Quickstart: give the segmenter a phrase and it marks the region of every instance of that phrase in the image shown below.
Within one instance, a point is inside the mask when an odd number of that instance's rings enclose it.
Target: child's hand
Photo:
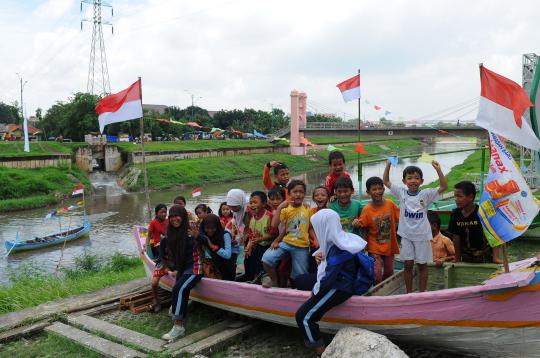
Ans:
[[[433,160],[431,164],[432,164],[432,165],[436,171],[440,171],[441,169],[440,165],[437,161]]]
[[[317,264],[318,265],[320,264],[323,259],[323,257],[322,252],[318,252],[320,253],[317,253],[314,257]]]
[[[360,228],[360,220],[357,218],[353,220],[351,224],[354,228]]]
[[[271,167],[275,167],[280,164],[282,164],[282,161],[281,161],[273,160],[275,161],[271,161],[269,162],[270,166]]]
[[[251,241],[250,242],[250,243],[254,243],[254,244],[259,242],[262,241],[262,236],[261,234],[257,232],[258,233],[254,233],[254,234]]]
[[[444,262],[445,261],[438,259],[440,260],[436,260],[435,263],[437,267],[442,267]]]
[[[276,240],[274,240],[271,245],[270,248],[275,250],[276,249],[280,246],[279,245],[280,241]]]
[[[330,195],[329,202],[332,202],[336,200],[336,196],[335,195],[332,195],[331,197]]]
[[[289,197],[289,200],[286,200],[279,204],[280,205],[276,208],[278,209],[283,209],[287,207],[288,205],[292,203],[292,199],[291,201]]]

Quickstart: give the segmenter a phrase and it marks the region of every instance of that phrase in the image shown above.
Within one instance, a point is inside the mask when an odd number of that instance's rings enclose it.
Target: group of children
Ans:
[[[182,335],[189,291],[203,276],[213,278],[257,283],[261,282],[264,287],[290,287],[311,290],[316,282],[315,274],[319,261],[326,259],[320,256],[319,241],[310,221],[314,214],[324,209],[330,209],[337,214],[343,232],[360,235],[367,243],[365,249],[375,262],[375,283],[380,283],[394,273],[394,255],[398,254],[405,263],[404,277],[407,293],[412,292],[413,265],[418,264],[420,278],[419,291],[426,291],[428,275],[427,263],[434,261],[439,265],[446,261],[497,262],[497,253],[491,251],[486,242],[477,214],[478,207],[474,202],[476,191],[474,184],[464,181],[455,186],[456,208],[452,214],[448,230],[452,236],[451,240],[440,233],[440,220],[436,214],[427,210],[448,187],[438,162],[431,162],[439,178],[439,188],[419,189],[423,183],[423,170],[413,165],[403,170],[403,186],[390,181],[390,162],[385,166],[383,178],[371,177],[366,182],[366,191],[372,200],[363,208],[359,200],[352,198],[354,191],[352,180],[345,170],[345,158],[341,152],[335,150],[329,154],[329,171],[324,185],[318,186],[312,191],[313,208],[306,203],[306,184],[300,180],[289,180],[289,169],[285,163],[274,160],[264,165],[263,182],[266,191],[253,191],[249,197],[240,189],[233,189],[228,192],[226,201],[221,204],[217,216],[206,204],[199,204],[195,209],[195,215],[187,212],[185,198],[177,197],[167,216],[167,207],[163,204],[156,205],[156,216],[150,224],[145,250],[153,256],[157,263],[152,282],[156,310],[160,309],[157,287],[161,277],[171,270],[176,276],[176,283],[173,290],[172,313],[175,325],[163,338],[171,340]],[[236,278],[236,261],[243,247],[244,274]],[[399,207],[392,201],[384,198],[385,186],[399,202]],[[397,238],[398,234],[401,238],[401,252]]]

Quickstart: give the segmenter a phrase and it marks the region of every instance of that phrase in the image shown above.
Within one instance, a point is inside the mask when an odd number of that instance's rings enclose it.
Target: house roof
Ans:
[[[7,124],[6,129],[7,129],[7,133],[11,133],[16,131],[19,130],[22,132],[23,130],[22,125],[16,124]],[[31,135],[33,135],[41,133],[41,130],[38,129],[30,125],[28,125],[28,133]]]

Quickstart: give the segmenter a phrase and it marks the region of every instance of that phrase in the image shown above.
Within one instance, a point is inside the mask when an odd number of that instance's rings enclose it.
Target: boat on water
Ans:
[[[90,222],[85,218],[83,225],[69,230],[41,237],[35,237],[31,239],[19,241],[16,240],[12,241],[9,240],[5,242],[5,247],[8,253],[29,250],[39,249],[64,243],[83,237],[89,233],[91,226]]]
[[[429,266],[429,283],[428,292],[405,294],[402,270],[371,289],[363,296],[355,296],[329,311],[320,322],[321,330],[332,334],[341,328],[349,326],[359,327],[382,334],[395,341],[477,356],[502,357],[540,357],[540,260],[536,257],[510,263],[510,273],[503,273],[499,264],[486,264],[445,263],[443,267]],[[279,288],[264,288],[258,285],[204,278],[191,292],[191,299],[207,305],[253,318],[290,326],[296,326],[295,311],[310,297],[310,292]],[[140,253],[145,242],[146,228],[134,227],[134,238]],[[154,266],[152,259],[145,253],[141,255],[147,275],[151,277]],[[171,290],[175,279],[169,274],[161,279],[160,284],[164,289]]]

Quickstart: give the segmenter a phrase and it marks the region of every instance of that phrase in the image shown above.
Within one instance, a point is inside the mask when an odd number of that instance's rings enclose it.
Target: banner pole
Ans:
[[[150,200],[149,196],[148,181],[146,164],[144,144],[144,113],[142,107],[141,109],[143,114],[140,119],[140,130],[141,146],[142,160],[143,168],[144,184],[145,198],[147,210],[148,218],[148,222],[152,219],[151,213]],[[142,106],[142,92],[141,77],[139,77],[139,87],[141,98],[141,108]]]
[[[510,272],[509,268],[508,253],[508,249],[506,243],[504,243],[503,245],[502,243],[503,253],[503,264],[505,273],[509,273]]]
[[[358,190],[359,200],[362,196],[362,165],[360,161],[360,154],[361,153],[357,152],[357,159],[358,181]],[[360,143],[361,137],[360,139],[361,120],[361,85],[360,88],[360,96],[358,99],[358,127],[357,129],[358,143]],[[360,69],[358,69],[358,74],[360,81],[360,73],[361,73]]]

